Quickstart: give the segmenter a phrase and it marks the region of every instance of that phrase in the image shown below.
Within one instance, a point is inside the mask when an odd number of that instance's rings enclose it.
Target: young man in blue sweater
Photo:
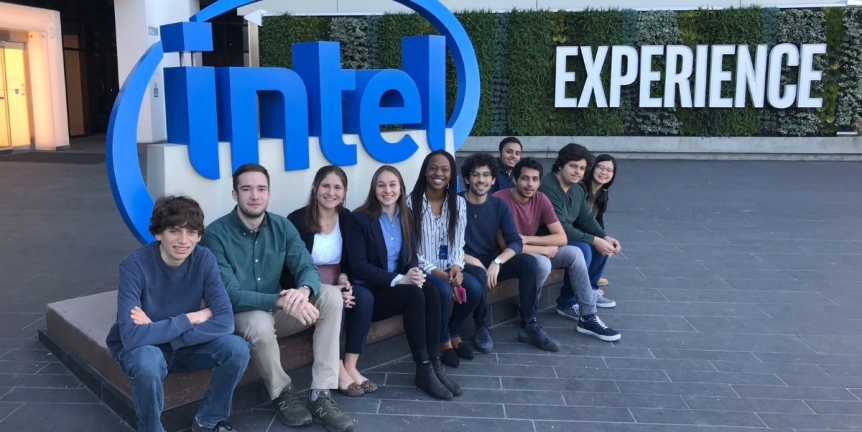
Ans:
[[[467,203],[467,225],[465,233],[466,272],[472,273],[478,280],[485,281],[488,289],[494,289],[499,282],[515,278],[519,278],[520,301],[519,314],[523,323],[535,322],[538,314],[538,291],[550,272],[540,268],[535,258],[530,255],[521,253],[523,244],[508,206],[504,201],[489,194],[499,175],[494,158],[488,154],[476,153],[468,158],[461,167],[461,175],[468,190],[463,194]],[[484,296],[473,311],[475,329],[474,344],[479,351],[488,353],[494,348],[487,320],[487,305]],[[519,340],[549,351],[556,351],[560,346],[540,329],[536,331],[520,331]],[[502,244],[498,247],[498,232],[500,232]]]
[[[110,330],[106,343],[112,354],[130,378],[132,398],[136,412],[138,432],[165,432],[159,418],[164,404],[162,381],[169,372],[212,370],[210,386],[201,403],[192,425],[192,432],[234,430],[227,421],[235,388],[246,369],[250,356],[248,343],[233,334],[234,324],[230,301],[220,276],[215,257],[208,249],[196,247],[204,231],[204,214],[196,201],[186,197],[163,197],[156,202],[148,229],[159,240],[141,247],[127,256],[120,264],[117,321]],[[207,306],[201,308],[202,299]]]

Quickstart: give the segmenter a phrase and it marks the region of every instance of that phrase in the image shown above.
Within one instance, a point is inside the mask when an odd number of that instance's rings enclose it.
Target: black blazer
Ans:
[[[392,280],[400,274],[406,274],[409,269],[418,266],[417,250],[415,236],[411,242],[412,253],[409,261],[405,262],[404,258],[400,256],[397,267],[395,272],[388,272],[387,257],[387,251],[379,221],[366,213],[362,212],[352,212],[348,220],[347,234],[345,242],[353,278],[358,281],[362,281],[368,288],[389,287]]]
[[[296,228],[309,253],[311,253],[313,246],[315,233],[303,229],[303,221],[309,206],[305,206],[289,214],[287,217]],[[342,236],[342,255],[340,265],[341,272],[346,274],[352,280],[349,262],[347,258],[348,254],[346,236],[346,226],[351,212],[345,208],[341,207],[338,211],[339,228]]]

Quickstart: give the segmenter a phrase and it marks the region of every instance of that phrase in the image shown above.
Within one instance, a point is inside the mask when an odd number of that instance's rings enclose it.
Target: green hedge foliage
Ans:
[[[862,7],[796,9],[752,8],[684,11],[585,10],[581,12],[516,10],[505,13],[469,11],[456,14],[474,43],[481,75],[481,99],[473,135],[667,135],[714,136],[834,136],[835,132],[862,129]],[[627,45],[632,46],[686,44],[743,44],[753,49],[758,44],[827,43],[827,54],[816,58],[815,68],[824,70],[822,82],[813,84],[811,96],[824,98],[822,109],[777,109],[639,108],[639,81],[623,90],[620,108],[597,108],[593,97],[587,109],[558,109],[554,108],[555,46],[593,46]],[[291,43],[315,40],[336,40],[342,44],[342,66],[355,69],[401,68],[401,37],[438,33],[427,21],[415,14],[389,14],[364,17],[297,17],[289,15],[266,17],[260,36],[261,65],[291,67]],[[567,95],[580,98],[585,74],[582,55],[571,58],[568,67],[579,79],[567,87]],[[447,109],[450,114],[457,94],[457,81],[451,55],[447,55]],[[610,52],[602,70],[605,95],[609,99]],[[735,95],[735,73],[732,81],[722,85],[722,97]],[[797,79],[794,69],[786,67],[781,82],[791,84]],[[664,95],[663,80],[653,84],[652,96]],[[734,55],[725,57],[724,70],[736,70]],[[653,68],[665,75],[664,58],[655,58]]]

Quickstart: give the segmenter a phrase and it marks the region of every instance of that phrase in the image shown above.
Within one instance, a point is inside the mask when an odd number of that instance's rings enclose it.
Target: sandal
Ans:
[[[361,387],[364,391],[364,393],[372,393],[377,391],[378,390],[378,386],[373,382],[369,380],[364,380],[360,385]]]
[[[364,395],[366,392],[364,388],[360,385],[354,382],[345,389],[338,388],[337,391],[342,394],[346,396],[353,397],[358,397]]]

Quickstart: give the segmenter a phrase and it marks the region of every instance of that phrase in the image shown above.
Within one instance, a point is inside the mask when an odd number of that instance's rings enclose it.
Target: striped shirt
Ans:
[[[463,197],[457,195],[457,209],[458,213],[454,244],[449,242],[448,228],[449,216],[448,202],[444,201],[440,217],[435,215],[432,210],[425,194],[423,194],[422,215],[421,219],[422,223],[421,236],[417,251],[419,265],[427,274],[436,268],[447,271],[454,265],[458,265],[463,269],[465,265],[464,245],[465,241],[465,230],[467,222],[466,213],[466,203]],[[447,258],[441,258],[440,248],[445,245],[448,250]],[[412,197],[408,197],[408,206],[412,206]]]

